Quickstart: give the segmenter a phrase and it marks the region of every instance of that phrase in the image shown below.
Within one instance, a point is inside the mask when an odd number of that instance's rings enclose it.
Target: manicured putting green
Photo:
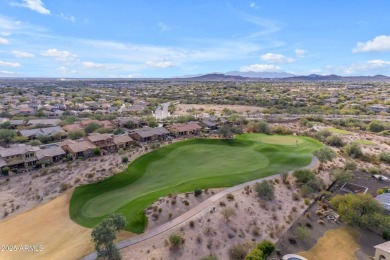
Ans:
[[[341,134],[350,135],[348,134],[353,134],[352,132],[340,129],[334,128],[326,128],[326,130],[332,133]]]
[[[313,152],[321,147],[320,143],[310,138],[294,136],[271,136],[256,134],[246,134],[231,140],[195,139],[179,142],[151,152],[140,157],[130,164],[125,171],[98,183],[76,187],[70,202],[70,216],[75,222],[87,227],[93,227],[110,214],[116,212],[123,214],[128,220],[127,230],[137,233],[143,232],[148,220],[144,214],[144,210],[157,199],[170,193],[178,193],[192,191],[198,187],[203,188],[228,187],[251,180],[302,167],[310,163]]]

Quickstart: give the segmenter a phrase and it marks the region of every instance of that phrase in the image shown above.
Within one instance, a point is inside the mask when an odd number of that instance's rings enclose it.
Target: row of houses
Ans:
[[[190,123],[176,124],[171,125],[166,128],[162,127],[152,128],[147,127],[134,130],[126,134],[118,135],[93,133],[80,140],[71,140],[67,139],[55,144],[37,146],[33,146],[25,144],[20,144],[12,145],[8,148],[4,148],[0,147],[0,168],[8,167],[12,170],[23,170],[50,164],[62,161],[68,154],[73,158],[84,158],[96,155],[95,151],[98,150],[100,154],[106,154],[115,152],[133,145],[141,145],[150,142],[157,141],[161,141],[176,137],[197,135],[201,133],[202,127],[196,122],[188,122]]]

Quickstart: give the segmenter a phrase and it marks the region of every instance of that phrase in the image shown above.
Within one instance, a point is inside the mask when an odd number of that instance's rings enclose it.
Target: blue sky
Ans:
[[[306,0],[231,1],[205,0],[182,1],[176,0],[135,1],[81,0],[0,0],[0,76],[65,77],[169,77],[214,72],[243,71],[272,72],[281,71],[299,74],[373,75],[378,74],[390,75],[390,1],[386,0],[337,0],[320,1]]]

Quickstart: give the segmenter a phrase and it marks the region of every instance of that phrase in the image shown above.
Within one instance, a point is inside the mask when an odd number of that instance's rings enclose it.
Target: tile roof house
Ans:
[[[30,139],[33,139],[41,135],[53,136],[58,133],[62,133],[64,134],[65,132],[61,127],[57,126],[53,127],[41,128],[34,129],[24,130],[19,130],[18,133],[20,135],[26,137]]]
[[[168,136],[169,132],[168,130],[163,127],[153,128],[145,127],[147,128],[143,128],[135,130],[129,133],[130,137],[131,137],[135,140],[140,142],[144,142],[158,140],[163,140]]]
[[[202,128],[197,122],[187,122],[189,123],[175,124],[171,125],[167,127],[170,133],[176,136],[191,135],[195,135],[199,134]]]
[[[39,147],[34,147],[29,145],[19,144],[17,145],[13,145],[8,148],[1,148],[0,151],[0,156],[2,160],[6,162],[6,166],[15,169],[29,168],[30,167],[35,166],[35,165],[37,161],[36,153],[39,149]]]
[[[114,142],[113,141],[113,135],[111,134],[106,134],[92,133],[86,137],[84,139],[92,143],[97,147],[104,151],[109,152],[115,151],[116,150],[116,146]]]
[[[66,152],[60,147],[56,145],[51,145],[53,146],[46,147],[43,149],[41,149],[36,152],[36,156],[38,160],[38,162],[43,163],[52,163],[57,162],[65,158]]]
[[[125,134],[121,135],[114,135],[113,140],[114,144],[115,144],[117,149],[128,147],[134,143],[134,141],[128,134]]]
[[[64,141],[60,143],[60,147],[75,158],[82,157],[87,157],[92,156],[95,148],[97,148],[94,144],[86,140],[82,141],[64,140],[66,141]]]
[[[83,127],[78,123],[73,124],[65,125],[61,128],[67,132],[71,132],[79,130],[83,130]]]
[[[58,126],[61,121],[60,119],[30,119],[32,120],[28,120],[27,125],[33,125],[33,126],[37,125],[54,126]]]

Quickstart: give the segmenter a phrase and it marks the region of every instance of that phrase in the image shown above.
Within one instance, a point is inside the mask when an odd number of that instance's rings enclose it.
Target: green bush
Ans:
[[[332,180],[337,182],[341,184],[343,183],[352,181],[354,178],[355,177],[353,173],[349,171],[345,171],[340,169],[338,169],[331,172],[331,174]]]
[[[194,195],[196,196],[200,196],[202,193],[202,189],[198,188],[197,187],[194,191]]]
[[[315,174],[309,170],[305,169],[301,169],[293,172],[293,175],[296,179],[299,184],[304,184],[315,178]]]
[[[94,155],[96,156],[100,156],[101,154],[101,150],[99,148],[95,148],[93,151]]]
[[[129,160],[127,156],[123,156],[125,157],[122,157],[122,163],[128,163]]]
[[[276,247],[275,248],[275,244],[268,240],[264,240],[256,246],[258,247],[257,248],[262,251],[265,257],[267,257],[272,254]]]
[[[255,189],[261,199],[270,200],[274,199],[275,195],[274,194],[274,187],[272,184],[265,180],[264,179],[261,183],[257,182],[255,185]]]
[[[379,156],[380,161],[384,162],[388,164],[390,164],[390,152],[382,152]]]
[[[314,155],[322,162],[332,161],[336,156],[336,153],[331,149],[327,147],[324,147],[314,152]]]
[[[184,238],[179,234],[171,234],[169,237],[169,241],[171,245],[171,247],[176,248],[180,247],[184,242]]]
[[[390,231],[386,230],[384,232],[383,230],[382,236],[384,240],[389,241],[390,239]]]
[[[371,122],[370,123],[367,128],[370,131],[374,132],[378,133],[376,132],[381,132],[385,130],[385,125],[383,123],[376,120],[375,120]]]
[[[263,252],[259,249],[257,248],[252,249],[247,255],[246,254],[245,260],[264,260],[266,259]]]
[[[339,147],[343,147],[345,144],[341,137],[336,135],[332,135],[328,137],[327,137],[325,141],[325,143],[331,146]]]
[[[355,158],[361,157],[363,154],[362,150],[359,144],[355,143],[350,143],[352,144],[348,144],[344,149],[347,154],[352,157]]]

